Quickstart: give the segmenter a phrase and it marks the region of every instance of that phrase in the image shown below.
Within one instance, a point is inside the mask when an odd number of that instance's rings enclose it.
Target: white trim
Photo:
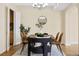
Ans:
[[[8,45],[9,41],[9,30],[10,26],[9,28],[10,19],[10,15],[9,17],[10,13],[9,12],[10,8],[7,8],[7,16],[8,14],[7,19],[7,29],[6,27],[7,31],[7,44],[6,42],[7,46],[7,51],[9,48],[9,43]]]
[[[9,28],[10,30],[10,25],[9,27],[10,21],[10,9],[14,11],[12,8],[8,8],[7,6],[7,14],[5,15],[9,15],[7,17],[7,25],[6,23],[7,26],[6,28],[7,30],[6,29],[7,33],[6,37],[7,35],[7,39],[6,42],[7,40],[6,45],[7,46],[6,49],[9,50],[10,46],[10,34],[9,36],[10,33]],[[14,15],[15,17],[15,14]],[[15,18],[14,17],[14,19],[15,19]]]
[[[21,44],[21,42],[17,42],[16,45]]]

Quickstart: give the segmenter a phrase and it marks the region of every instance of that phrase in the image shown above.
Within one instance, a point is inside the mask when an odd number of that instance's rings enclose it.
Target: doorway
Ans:
[[[9,46],[10,44],[10,48],[13,47],[14,43],[14,11],[11,9],[9,10],[10,14],[10,24],[9,25],[10,27],[9,32],[10,30],[9,36],[10,34],[10,39],[9,42],[10,40]]]

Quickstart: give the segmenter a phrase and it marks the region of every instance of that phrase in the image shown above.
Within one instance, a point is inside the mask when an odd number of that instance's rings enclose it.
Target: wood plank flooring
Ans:
[[[12,56],[17,50],[21,48],[22,45],[20,43],[19,45],[15,45],[17,46],[12,47],[7,51],[6,51],[1,54],[0,55],[1,56]]]
[[[79,45],[74,45],[68,46],[62,45],[62,47],[61,45],[62,49],[66,56],[79,56]],[[22,45],[20,44],[18,45],[13,48],[12,48],[8,51],[1,54],[0,56],[9,56],[13,55],[16,51],[20,49]]]
[[[62,49],[66,56],[79,56],[79,45],[75,45],[67,46],[63,45],[65,46],[62,46]]]

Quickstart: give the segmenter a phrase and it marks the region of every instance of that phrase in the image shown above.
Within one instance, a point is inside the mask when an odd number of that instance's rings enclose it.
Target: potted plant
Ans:
[[[20,32],[23,32],[28,33],[30,31],[30,27],[26,28],[22,25],[24,24],[21,24],[20,27]]]
[[[35,33],[35,35],[39,37],[43,37],[44,35],[41,33]]]

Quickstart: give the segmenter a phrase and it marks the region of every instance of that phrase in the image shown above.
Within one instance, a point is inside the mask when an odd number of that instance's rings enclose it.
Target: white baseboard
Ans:
[[[65,44],[66,46],[77,45],[79,44]]]
[[[6,51],[6,49],[2,49],[4,50],[0,51],[0,55],[1,54]]]
[[[21,42],[17,42],[15,45],[21,44]]]

